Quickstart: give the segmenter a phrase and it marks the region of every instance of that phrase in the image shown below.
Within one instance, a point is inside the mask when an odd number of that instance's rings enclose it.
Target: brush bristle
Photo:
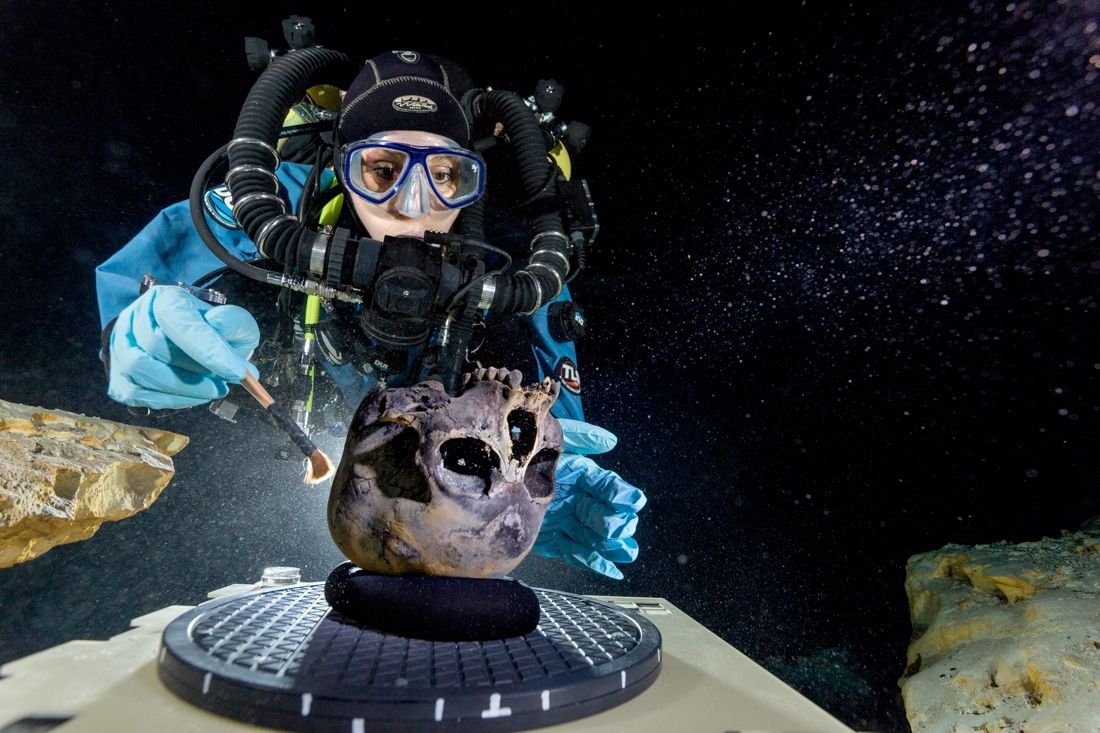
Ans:
[[[330,478],[335,473],[335,468],[332,462],[326,454],[318,448],[308,457],[308,467],[305,479],[306,483],[312,485],[318,484]]]

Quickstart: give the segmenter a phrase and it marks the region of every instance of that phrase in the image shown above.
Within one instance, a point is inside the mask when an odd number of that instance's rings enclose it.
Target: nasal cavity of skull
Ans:
[[[487,493],[491,484],[491,472],[495,469],[499,469],[499,459],[496,453],[488,444],[478,438],[454,438],[443,443],[440,450],[444,467],[448,470],[461,476],[475,477],[481,481],[479,488],[483,493]]]
[[[522,463],[534,448],[537,432],[535,415],[525,410],[518,409],[510,412],[508,416],[509,433],[512,444],[512,460]]]

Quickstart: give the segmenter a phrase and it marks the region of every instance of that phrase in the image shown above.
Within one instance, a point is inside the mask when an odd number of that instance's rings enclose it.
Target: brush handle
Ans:
[[[274,400],[263,386],[250,372],[246,372],[246,376],[241,382],[242,386],[254,397],[261,406],[267,409],[274,404]]]
[[[310,457],[317,449],[305,433],[281,406],[277,404],[259,381],[249,372],[241,383],[274,420],[280,428],[286,433],[305,456]]]
[[[302,429],[293,420],[282,406],[273,402],[265,408],[268,414],[272,417],[281,429],[285,432],[304,455],[309,458],[317,449]]]

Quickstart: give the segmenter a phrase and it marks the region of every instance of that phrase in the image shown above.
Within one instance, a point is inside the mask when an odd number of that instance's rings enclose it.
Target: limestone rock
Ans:
[[[908,562],[906,584],[914,632],[908,655],[908,668],[899,682],[912,731],[1007,733],[1079,733],[1100,731],[1100,529],[1087,529],[1058,538],[1018,544],[999,543],[972,547],[953,545],[913,556]]]
[[[0,569],[32,559],[60,544],[91,538],[103,522],[122,519],[150,507],[175,473],[171,457],[189,442],[186,436],[154,428],[138,427],[67,412],[37,408],[0,400]]]

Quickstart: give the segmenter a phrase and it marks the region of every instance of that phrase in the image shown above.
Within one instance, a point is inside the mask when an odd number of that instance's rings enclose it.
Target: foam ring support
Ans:
[[[350,731],[360,718],[366,730],[427,731],[515,731],[562,723],[607,710],[642,693],[659,675],[660,632],[646,618],[613,605],[569,593],[533,588],[541,605],[540,627],[527,636],[483,642],[433,642],[383,634],[338,615],[325,602],[321,583],[260,591],[207,603],[180,616],[164,630],[158,666],[159,679],[178,696],[205,710],[250,723],[300,731]]]

